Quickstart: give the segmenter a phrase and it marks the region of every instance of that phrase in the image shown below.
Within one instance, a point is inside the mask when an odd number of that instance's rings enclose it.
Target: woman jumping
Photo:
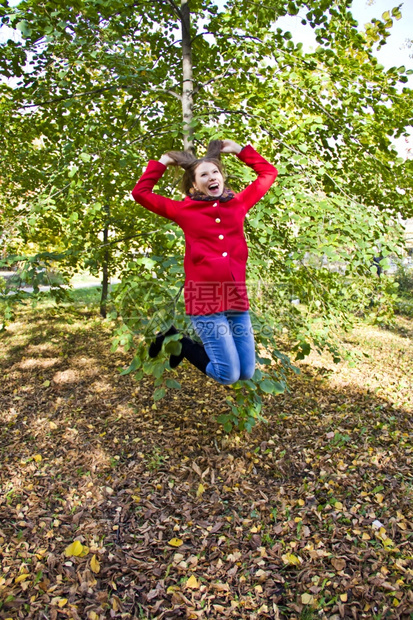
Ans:
[[[184,232],[186,246],[184,264],[186,278],[184,292],[186,312],[203,344],[199,344],[185,335],[181,341],[182,348],[180,355],[170,355],[170,367],[175,368],[185,358],[205,374],[225,385],[252,378],[255,368],[255,348],[245,280],[248,251],[243,228],[246,213],[261,199],[271,186],[277,175],[277,170],[249,145],[243,148],[232,140],[215,140],[210,143],[205,157],[197,159],[189,152],[170,152],[163,155],[159,161],[150,160],[147,168],[132,192],[134,199],[145,208],[178,224]],[[257,173],[257,179],[236,195],[224,185],[224,176],[220,158],[221,153],[232,153]],[[178,165],[184,168],[183,186],[187,197],[181,202],[155,194],[152,190],[169,165]],[[172,326],[168,331],[157,335],[149,350],[150,357],[156,357],[160,352],[164,338],[168,335],[176,334],[177,330]]]

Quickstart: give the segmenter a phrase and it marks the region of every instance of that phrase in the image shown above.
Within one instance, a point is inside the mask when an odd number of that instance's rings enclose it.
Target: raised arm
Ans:
[[[242,149],[242,147],[237,143],[235,141],[226,139],[221,141],[221,152],[224,153],[230,153],[238,155]]]
[[[258,178],[254,181],[238,195],[245,207],[245,213],[257,203],[265,194],[274,182],[278,174],[277,169],[254,150],[250,144],[236,152],[235,150],[227,151],[235,153],[239,159],[252,168],[258,174]],[[228,142],[223,140],[223,143]]]
[[[133,190],[132,193],[133,198],[143,207],[159,215],[174,221],[177,207],[177,201],[164,197],[153,192],[153,188],[165,172],[167,166],[176,163],[167,155],[162,155],[159,161],[150,160],[146,169]]]

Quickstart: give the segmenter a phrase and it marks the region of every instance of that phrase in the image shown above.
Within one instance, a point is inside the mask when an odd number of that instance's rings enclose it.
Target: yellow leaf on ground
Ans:
[[[57,424],[55,422],[51,421],[52,422],[49,422],[50,429],[55,430],[58,428]]]
[[[113,596],[111,600],[113,610],[116,612],[117,612],[120,610],[119,599],[115,596]]]
[[[91,610],[88,614],[88,620],[99,620],[99,616],[96,612],[92,611]]]
[[[100,564],[96,557],[96,555],[93,555],[93,556],[90,563],[91,570],[96,574],[100,572]]]
[[[388,537],[383,539],[383,543],[385,547],[392,546],[395,544],[393,540]]]
[[[183,540],[182,540],[178,538],[173,538],[167,543],[171,546],[175,547],[179,547],[183,544]]]
[[[68,557],[74,556],[77,557],[82,555],[84,547],[80,541],[76,540],[68,546],[66,548],[64,552],[65,556]]]
[[[200,483],[197,490],[196,497],[198,498],[202,496],[205,490],[205,488],[202,483]]]
[[[15,583],[19,583],[27,579],[30,576],[27,574],[22,574],[15,578]]]
[[[287,553],[281,556],[284,563],[288,565],[293,565],[297,566],[300,565],[301,561],[297,556],[291,553]]]
[[[342,510],[343,508],[343,504],[340,502],[335,502],[334,506],[335,510]]]
[[[377,502],[381,504],[383,502],[384,498],[384,496],[382,494],[378,493],[375,496],[375,497],[377,501]]]
[[[83,545],[81,553],[80,552],[79,557],[84,557],[88,554],[90,550],[89,547]]]
[[[306,593],[305,593],[301,595],[301,603],[305,605],[312,604],[314,600],[314,596],[310,594]]]
[[[340,598],[342,602],[347,602],[348,598],[348,594],[346,593],[344,593],[340,595]]]
[[[193,575],[191,575],[191,576],[186,583],[186,587],[192,589],[199,589],[200,585],[195,576]]]
[[[42,460],[42,456],[39,454],[37,454],[33,456],[33,460],[37,462],[41,462]]]
[[[62,598],[58,600],[58,606],[61,608],[65,606],[67,604],[68,600],[69,599],[63,598]]]

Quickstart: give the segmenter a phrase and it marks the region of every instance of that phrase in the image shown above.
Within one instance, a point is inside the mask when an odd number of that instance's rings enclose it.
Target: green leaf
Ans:
[[[264,379],[259,385],[262,391],[266,393],[273,393],[274,387],[274,385],[272,381],[268,379]]]
[[[29,24],[26,20],[21,20],[23,21],[19,21],[16,25],[16,28],[21,32],[24,37],[29,37],[32,33],[32,31]]]
[[[175,389],[179,389],[181,388],[181,384],[175,380],[173,379],[167,379],[166,382],[167,387],[170,388]]]
[[[170,355],[178,355],[181,353],[182,347],[181,342],[172,340],[171,341],[165,344],[164,348],[166,352]]]
[[[218,416],[216,420],[217,420],[217,422],[221,424],[225,424],[229,421],[230,417],[229,414],[222,414]]]
[[[165,369],[165,364],[162,362],[155,362],[152,372],[153,376],[157,379],[159,379],[162,375]]]
[[[156,401],[160,400],[161,399],[165,396],[166,392],[167,391],[163,388],[157,388],[154,393],[153,396],[153,400]]]
[[[273,382],[273,394],[277,394],[284,393],[285,391],[285,386],[283,383],[279,382]]]
[[[120,374],[121,376],[128,375],[129,373],[134,371],[141,367],[141,360],[139,356],[135,356],[132,361],[129,367],[121,372]]]

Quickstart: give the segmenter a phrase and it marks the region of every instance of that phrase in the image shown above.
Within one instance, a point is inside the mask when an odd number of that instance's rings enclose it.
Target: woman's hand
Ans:
[[[163,154],[159,160],[159,162],[166,166],[172,165],[176,165],[176,162],[167,154]]]
[[[223,153],[227,153],[238,154],[242,149],[242,147],[234,141],[233,140],[225,139],[227,140],[222,140],[221,152]]]

